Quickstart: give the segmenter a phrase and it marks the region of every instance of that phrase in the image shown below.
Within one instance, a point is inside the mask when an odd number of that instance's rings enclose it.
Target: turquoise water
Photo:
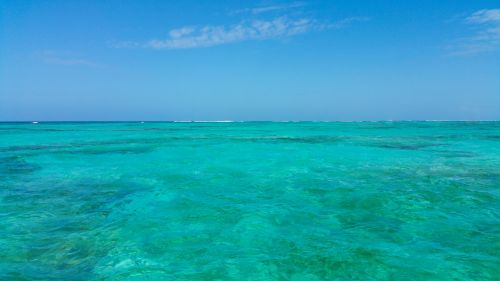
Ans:
[[[255,122],[237,123],[0,123],[0,280],[500,280],[500,122],[460,122],[288,123]]]

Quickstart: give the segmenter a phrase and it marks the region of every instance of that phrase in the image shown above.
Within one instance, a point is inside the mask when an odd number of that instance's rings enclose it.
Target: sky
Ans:
[[[374,0],[256,1],[155,1],[149,0],[89,1],[1,0],[0,5],[0,121],[114,121],[137,120],[313,120],[336,121],[385,120],[500,120],[500,1],[445,0],[383,1]]]

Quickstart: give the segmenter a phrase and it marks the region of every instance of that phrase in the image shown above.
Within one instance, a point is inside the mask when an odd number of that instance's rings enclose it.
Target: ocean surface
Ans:
[[[146,123],[134,122],[112,123],[24,123],[0,123],[0,280],[414,280],[500,280],[500,122],[362,122],[356,123],[322,122]]]

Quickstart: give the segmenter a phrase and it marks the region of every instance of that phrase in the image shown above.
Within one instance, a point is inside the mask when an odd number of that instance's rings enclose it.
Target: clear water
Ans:
[[[500,280],[500,122],[270,123],[42,123],[36,124],[0,123],[0,280]]]

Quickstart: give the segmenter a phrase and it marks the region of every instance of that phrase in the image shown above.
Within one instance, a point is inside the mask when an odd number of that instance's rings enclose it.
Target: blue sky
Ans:
[[[138,1],[16,1],[2,0],[0,4],[0,120],[344,120],[383,120],[434,119],[459,120],[500,119],[500,3],[496,1],[375,1]]]

